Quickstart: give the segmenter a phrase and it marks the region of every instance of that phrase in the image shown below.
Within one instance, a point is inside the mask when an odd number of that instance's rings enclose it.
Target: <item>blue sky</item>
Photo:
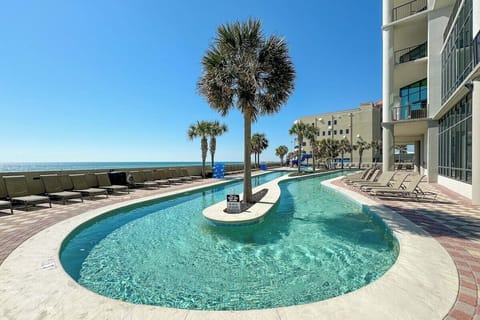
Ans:
[[[196,83],[201,73],[200,60],[215,36],[216,29],[220,24],[246,20],[250,17],[261,19],[265,35],[276,34],[286,38],[297,73],[295,93],[277,115],[261,117],[251,131],[265,133],[271,145],[261,156],[261,160],[276,160],[274,149],[283,143],[290,148],[293,137],[287,134],[295,119],[302,116],[356,107],[360,102],[380,100],[381,93],[381,1],[290,1],[280,0],[212,1],[116,1],[112,0],[90,1],[46,1],[3,1],[0,12],[0,105],[2,148],[0,162],[23,161],[200,161],[200,141],[188,141],[186,133],[189,125],[198,120],[219,120],[229,126],[229,132],[218,138],[216,159],[223,161],[238,161],[243,159],[243,117],[236,109],[223,118],[211,108],[196,91]]]

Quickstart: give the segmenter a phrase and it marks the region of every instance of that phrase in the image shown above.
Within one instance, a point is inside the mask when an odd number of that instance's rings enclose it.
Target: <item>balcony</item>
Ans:
[[[427,0],[414,0],[397,7],[392,10],[392,21],[396,21],[401,19],[426,10],[427,8]]]
[[[425,42],[425,43],[407,48],[399,50],[394,53],[395,57],[395,64],[400,64],[416,60],[427,56],[427,42]]]
[[[399,107],[392,108],[393,115],[392,113],[392,120],[394,121],[411,120],[426,119],[428,114],[427,111],[427,101],[423,101],[421,102],[415,103]]]

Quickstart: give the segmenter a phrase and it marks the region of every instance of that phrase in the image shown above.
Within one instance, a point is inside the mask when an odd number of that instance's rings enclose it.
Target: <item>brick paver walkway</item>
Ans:
[[[383,205],[407,218],[419,226],[439,242],[447,251],[456,265],[460,281],[459,290],[455,304],[445,319],[455,319],[459,320],[470,319],[480,320],[480,314],[480,206],[472,206],[469,200],[437,184],[429,184],[422,182],[420,186],[422,190],[437,193],[437,197],[435,201],[429,199],[421,200],[415,200],[408,198],[390,197],[373,197],[362,191],[362,195],[370,197]],[[340,181],[334,183],[341,187],[360,192],[356,189]]]

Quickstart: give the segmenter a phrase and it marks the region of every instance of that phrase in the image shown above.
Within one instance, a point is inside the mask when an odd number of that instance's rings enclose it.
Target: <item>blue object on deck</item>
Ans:
[[[262,163],[261,165],[260,163],[260,170],[266,171],[267,170],[267,166],[266,163]]]
[[[213,172],[213,178],[224,178],[225,172],[224,164],[222,163],[217,163],[214,165]]]

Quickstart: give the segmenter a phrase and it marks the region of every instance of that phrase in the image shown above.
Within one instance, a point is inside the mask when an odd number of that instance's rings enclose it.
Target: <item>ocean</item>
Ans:
[[[20,172],[43,171],[81,170],[86,170],[103,169],[107,170],[114,169],[143,168],[165,167],[184,166],[182,167],[191,166],[197,166],[201,165],[201,162],[0,162],[0,172]],[[224,162],[218,161],[218,163],[231,164],[240,163],[242,162]],[[205,165],[210,166],[210,162],[208,160]]]

